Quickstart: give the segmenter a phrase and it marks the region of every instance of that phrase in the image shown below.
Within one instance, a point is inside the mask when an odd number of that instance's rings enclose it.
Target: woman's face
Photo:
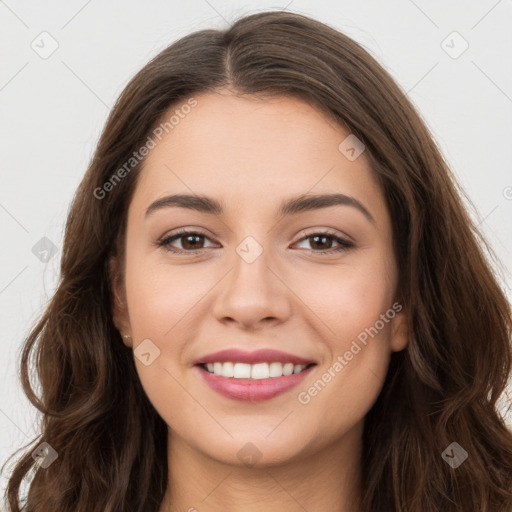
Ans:
[[[237,97],[225,92],[196,95],[197,106],[183,113],[147,156],[128,213],[124,288],[117,289],[117,298],[126,299],[127,308],[116,301],[114,316],[117,326],[133,339],[124,341],[135,350],[135,365],[147,396],[169,427],[172,437],[211,459],[240,465],[247,456],[261,465],[309,457],[325,447],[360,436],[363,420],[382,388],[391,352],[405,348],[404,312],[395,300],[397,270],[392,245],[392,228],[384,197],[371,172],[364,152],[354,159],[361,148],[344,141],[349,133],[302,100],[289,97],[259,99],[252,96]],[[295,357],[310,365],[297,374],[287,375]],[[202,364],[209,360],[215,371],[234,377],[212,374]],[[253,352],[262,350],[280,351],[252,358]],[[224,350],[238,350],[244,354],[214,355]],[[173,195],[187,196],[178,200],[164,200]],[[339,201],[324,199],[337,193]],[[178,236],[180,229],[195,234]],[[314,202],[311,197],[326,196]]]

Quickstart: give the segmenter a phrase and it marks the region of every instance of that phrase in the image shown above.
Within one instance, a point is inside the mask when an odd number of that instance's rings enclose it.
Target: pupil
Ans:
[[[183,245],[185,249],[193,249],[198,248],[192,243],[193,244],[189,244],[189,240],[195,238],[197,242],[198,237],[199,238],[201,238],[197,235],[189,235],[185,237],[186,242]]]
[[[320,236],[316,235],[318,236],[313,236],[314,241],[315,245],[317,241],[319,239],[325,240],[324,241],[330,237],[322,236],[324,235]],[[328,247],[320,247],[323,249],[330,248]],[[326,245],[324,244],[326,243],[322,244],[320,245]],[[329,245],[328,243],[327,245]]]

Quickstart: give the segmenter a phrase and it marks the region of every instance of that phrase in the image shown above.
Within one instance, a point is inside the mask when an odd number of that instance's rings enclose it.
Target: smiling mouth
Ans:
[[[311,367],[316,365],[316,363],[312,363],[305,365],[295,365],[292,363],[282,363],[278,362],[249,364],[237,362],[217,362],[213,363],[207,363],[199,364],[198,366],[209,373],[217,376],[238,379],[245,379],[258,380],[282,377],[298,374]]]

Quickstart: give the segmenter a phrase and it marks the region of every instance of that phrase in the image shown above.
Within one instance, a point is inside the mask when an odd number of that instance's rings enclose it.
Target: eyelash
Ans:
[[[209,238],[206,234],[198,231],[191,231],[183,229],[172,235],[165,237],[157,242],[156,245],[163,248],[167,251],[178,254],[200,255],[208,248],[192,250],[188,250],[178,249],[170,246],[170,243],[176,240],[184,237],[193,235],[202,237]],[[331,254],[346,251],[354,247],[353,243],[341,238],[334,233],[327,231],[322,231],[318,232],[313,232],[301,238],[298,242],[317,236],[324,236],[332,239],[341,245],[337,249],[317,250],[310,249],[309,252],[316,254],[323,255]]]

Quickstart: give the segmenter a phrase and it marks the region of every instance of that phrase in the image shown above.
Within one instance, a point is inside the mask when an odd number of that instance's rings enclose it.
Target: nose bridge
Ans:
[[[232,270],[223,282],[221,291],[217,297],[214,307],[214,313],[218,320],[229,318],[243,324],[252,324],[264,319],[269,318],[284,320],[290,312],[289,298],[287,294],[287,289],[280,281],[274,272],[271,255],[272,251],[268,248],[264,248],[253,236],[247,236],[236,247],[232,262]]]

